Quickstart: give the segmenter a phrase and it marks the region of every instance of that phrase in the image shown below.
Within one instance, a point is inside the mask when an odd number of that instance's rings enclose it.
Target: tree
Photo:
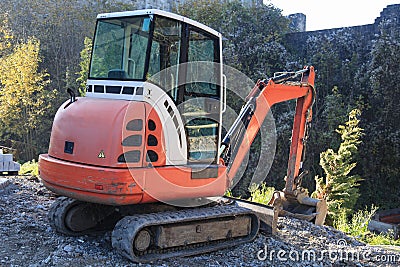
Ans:
[[[364,97],[369,105],[363,113],[363,118],[366,122],[364,127],[366,134],[366,145],[360,159],[360,163],[365,171],[365,179],[362,190],[364,202],[370,203],[374,203],[382,208],[397,208],[400,201],[400,185],[399,181],[400,165],[400,130],[399,126],[400,116],[399,106],[400,84],[400,70],[399,66],[400,58],[400,32],[399,27],[388,18],[380,24],[380,33],[373,45],[371,52],[371,59],[368,65],[368,70],[365,74],[366,78],[368,91],[364,93]],[[364,204],[360,202],[360,207]]]
[[[6,44],[7,51],[0,51],[0,56],[10,54],[13,50],[13,46],[18,41],[22,44],[27,43],[31,36],[35,36],[36,40],[40,41],[41,46],[40,53],[41,59],[38,63],[37,73],[49,73],[43,80],[43,92],[47,92],[52,95],[46,105],[51,103],[52,108],[46,110],[46,114],[42,114],[40,123],[35,124],[37,133],[33,134],[32,141],[35,145],[35,153],[47,151],[52,121],[56,109],[67,97],[66,88],[69,87],[76,90],[79,85],[76,81],[80,67],[80,52],[83,48],[85,36],[92,37],[95,27],[95,21],[98,13],[135,9],[134,5],[125,3],[128,1],[80,0],[66,0],[61,2],[53,0],[26,0],[22,1],[8,0],[0,0],[0,14],[8,14],[7,18],[0,17],[0,22],[4,20],[8,22],[6,29],[12,29],[13,38],[7,40],[3,38],[0,44]],[[12,145],[7,141],[11,139],[25,144],[20,135],[16,135],[15,131],[0,128],[0,139],[6,139],[8,144]],[[0,30],[0,37],[9,35]],[[52,91],[53,87],[58,92],[55,97]],[[34,97],[38,99],[40,94],[35,93]],[[32,159],[28,157],[26,161]]]
[[[77,86],[75,83],[77,77],[76,74],[80,69],[79,65],[80,59],[79,53],[83,48],[83,41],[85,37],[92,37],[95,29],[95,23],[97,14],[107,12],[126,10],[134,10],[134,4],[127,4],[128,1],[116,0],[111,1],[97,0],[66,0],[62,1],[50,0],[45,1],[41,0],[26,0],[22,1],[8,0],[2,0],[0,3],[0,12],[9,12],[10,22],[10,28],[12,28],[17,39],[26,41],[31,36],[35,36],[42,44],[41,54],[44,58],[39,67],[46,69],[51,77],[51,82],[48,86],[57,89],[60,93],[56,104],[60,104],[64,99],[67,94],[66,89],[67,86]]]
[[[325,173],[325,177],[316,176],[316,190],[313,194],[314,197],[327,200],[328,210],[328,215],[327,222],[331,223],[343,212],[347,217],[352,211],[357,200],[360,195],[357,187],[362,178],[358,175],[350,173],[356,165],[354,161],[355,155],[357,154],[358,146],[361,142],[362,130],[359,126],[358,128],[360,111],[354,108],[349,114],[349,118],[345,125],[340,125],[336,132],[340,134],[342,141],[336,153],[333,149],[329,149],[320,154],[320,164]]]
[[[194,1],[186,1],[183,5],[178,6],[176,12],[200,22],[220,32],[224,36],[223,50],[224,62],[229,65],[236,68],[254,80],[265,78],[267,74],[273,73],[277,71],[282,71],[289,56],[281,42],[283,35],[289,31],[289,23],[288,19],[281,15],[281,11],[271,5],[255,6],[245,6],[239,0],[231,1],[208,0]]]
[[[3,137],[7,136],[21,141],[25,147],[23,158],[29,160],[34,158],[37,152],[35,139],[37,139],[38,131],[40,127],[42,117],[50,107],[52,98],[56,95],[54,91],[46,91],[45,87],[49,82],[47,73],[38,71],[40,60],[39,53],[40,43],[36,38],[31,38],[25,43],[17,44],[11,53],[0,58],[0,81],[1,85],[0,94],[0,115],[1,121],[0,126]]]
[[[79,87],[78,89],[81,96],[85,95],[85,91],[87,78],[89,70],[90,59],[91,55],[92,47],[92,39],[87,37],[85,37],[84,42],[84,47],[82,51],[80,52],[81,62],[79,63],[80,67],[81,70],[77,73],[79,77],[75,80],[79,83]]]
[[[6,54],[10,51],[10,49],[12,46],[12,41],[14,38],[12,32],[12,31],[9,26],[8,17],[7,13],[4,13],[6,14],[0,16],[0,57],[4,56]]]

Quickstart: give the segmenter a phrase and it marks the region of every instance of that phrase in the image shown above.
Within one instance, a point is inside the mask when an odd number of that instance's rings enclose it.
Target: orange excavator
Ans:
[[[281,73],[269,79],[257,82],[233,125],[222,140],[222,114],[226,108],[226,81],[223,75],[221,34],[202,24],[178,15],[158,10],[139,10],[98,15],[85,97],[76,97],[72,90],[68,90],[71,98],[60,107],[54,118],[48,154],[40,155],[39,164],[40,176],[44,185],[60,196],[49,209],[49,221],[57,232],[68,235],[80,235],[112,229],[112,245],[119,253],[136,262],[144,262],[170,257],[203,253],[250,241],[255,238],[260,229],[274,233],[278,214],[294,216],[322,224],[326,214],[325,201],[310,198],[300,185],[302,176],[303,149],[311,119],[311,108],[315,97],[314,84],[315,73],[312,66],[296,72]],[[225,192],[231,187],[236,174],[272,105],[293,99],[297,101],[294,121],[285,190],[275,193],[270,206],[224,197]]]

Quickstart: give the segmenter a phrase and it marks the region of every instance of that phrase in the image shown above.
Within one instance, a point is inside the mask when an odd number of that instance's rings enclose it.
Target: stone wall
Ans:
[[[302,13],[294,13],[296,14],[292,14],[288,15],[288,19],[290,20],[290,28],[298,32],[305,32],[306,30],[306,15]]]
[[[347,36],[352,39],[357,40],[366,52],[370,51],[373,42],[381,33],[382,29],[400,29],[400,4],[388,5],[381,13],[379,17],[375,19],[375,23],[365,25],[330,29],[314,31],[301,31],[301,30],[305,24],[305,16],[300,16],[297,13],[288,18],[292,20],[292,28],[299,31],[293,33],[287,34],[285,38],[288,48],[292,51],[301,56],[305,56],[307,52],[307,44],[309,40],[322,38],[325,39],[330,39],[334,43],[337,36]]]
[[[129,3],[133,3],[136,5],[137,9],[158,9],[167,11],[171,11],[176,7],[181,4],[185,3],[186,0],[125,0],[125,2]],[[245,5],[254,5],[258,6],[263,4],[263,0],[241,0],[241,2]]]

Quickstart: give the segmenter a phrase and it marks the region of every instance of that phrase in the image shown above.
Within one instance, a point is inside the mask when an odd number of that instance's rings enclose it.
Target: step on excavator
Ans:
[[[272,78],[258,81],[248,97],[235,122],[222,140],[222,114],[226,108],[226,82],[223,75],[221,34],[203,24],[175,14],[158,10],[139,10],[98,15],[85,97],[76,97],[72,90],[68,90],[71,98],[61,105],[54,118],[48,153],[40,155],[39,162],[40,177],[44,185],[59,196],[50,209],[48,218],[52,227],[59,233],[76,236],[112,230],[112,246],[122,255],[135,262],[147,262],[170,257],[193,255],[225,248],[253,240],[259,231],[275,234],[278,215],[288,215],[323,224],[326,213],[326,201],[310,198],[300,184],[303,176],[302,167],[304,146],[311,119],[311,108],[315,98],[314,81],[315,75],[313,66],[295,72],[279,73]],[[270,206],[223,196],[231,186],[236,174],[272,105],[289,100],[297,100],[285,188],[282,192],[275,192]],[[158,75],[157,82],[151,79]]]

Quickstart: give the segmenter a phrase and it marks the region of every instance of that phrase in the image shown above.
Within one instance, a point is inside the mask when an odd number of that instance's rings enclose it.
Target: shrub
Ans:
[[[347,214],[344,209],[340,211],[333,224],[335,228],[352,236],[365,241],[366,236],[370,233],[368,229],[368,225],[372,217],[379,208],[373,205],[369,211],[366,207],[364,210],[357,211],[352,217],[349,221]]]
[[[334,227],[339,230],[363,242],[367,243],[371,245],[393,245],[400,246],[400,240],[395,240],[388,234],[377,234],[373,233],[368,230],[368,225],[373,216],[378,209],[379,208],[373,205],[369,211],[366,207],[364,210],[360,210],[355,213],[350,220],[349,220],[344,211],[341,212],[334,222]]]
[[[31,175],[37,177],[39,176],[38,164],[39,163],[34,160],[26,162],[23,165],[22,163],[19,173],[19,175]]]
[[[250,201],[266,205],[271,199],[274,191],[275,191],[274,187],[267,187],[265,183],[260,184],[262,185],[257,184],[253,184],[249,187],[249,191],[251,195],[250,200],[249,198]]]

